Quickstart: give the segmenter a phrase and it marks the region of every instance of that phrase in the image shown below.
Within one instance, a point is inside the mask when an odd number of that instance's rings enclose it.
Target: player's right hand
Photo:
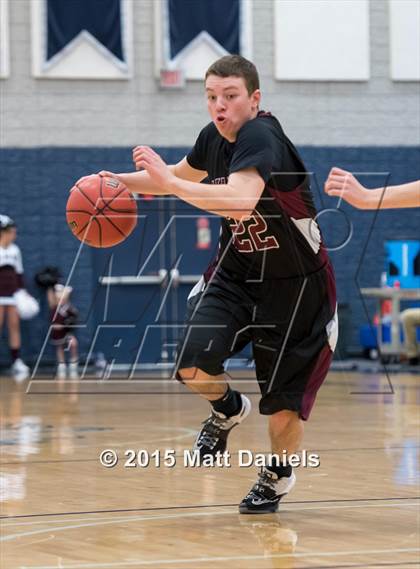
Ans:
[[[103,170],[99,172],[98,171],[98,175],[102,177],[108,177],[112,178],[119,179],[119,176],[116,174],[112,172]]]
[[[133,149],[132,154],[133,161],[135,165],[135,169],[138,171],[144,169],[139,165],[139,161],[141,160],[140,156],[144,146],[137,146]]]

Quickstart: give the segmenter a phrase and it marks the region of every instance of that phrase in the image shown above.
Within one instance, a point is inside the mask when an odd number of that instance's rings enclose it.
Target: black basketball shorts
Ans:
[[[287,279],[265,280],[261,282],[242,282],[223,272],[218,272],[202,291],[189,297],[183,337],[178,345],[176,371],[188,368],[198,368],[211,375],[224,373],[224,362],[242,350],[248,343],[252,343],[257,378],[262,397],[259,404],[261,414],[270,415],[282,410],[297,411],[302,419],[308,419],[318,390],[327,375],[337,339],[338,329],[334,273],[329,263],[324,268],[306,277]]]

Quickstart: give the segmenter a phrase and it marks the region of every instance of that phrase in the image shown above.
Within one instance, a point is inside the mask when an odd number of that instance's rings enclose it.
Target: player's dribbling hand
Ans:
[[[160,156],[151,148],[147,146],[138,146],[133,149],[133,160],[137,170],[143,169],[147,171],[151,179],[160,187],[168,187],[174,177],[174,175]]]
[[[119,179],[118,175],[112,172],[103,170],[97,173],[101,177],[107,177]]]
[[[357,179],[348,171],[335,167],[333,167],[330,172],[324,187],[325,192],[330,196],[335,196],[343,199],[355,207],[359,208],[363,208],[366,200],[367,189],[359,183]]]

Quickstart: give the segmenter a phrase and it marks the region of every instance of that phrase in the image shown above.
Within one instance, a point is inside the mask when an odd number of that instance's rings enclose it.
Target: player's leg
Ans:
[[[79,364],[78,359],[78,341],[76,337],[72,334],[67,334],[66,337],[67,344],[67,348],[70,352],[70,360],[68,368],[69,372],[69,377],[72,381],[70,385],[70,395],[69,399],[70,403],[77,403],[78,399],[79,379],[79,373],[78,368]]]
[[[223,366],[224,361],[240,350],[251,338],[245,333],[241,335],[240,330],[250,322],[252,300],[241,292],[240,288],[231,283],[218,281],[207,288],[206,292],[189,299],[186,322],[186,332],[178,350],[177,377],[192,390],[199,394],[211,403],[211,415],[204,424],[196,439],[195,448],[199,450],[201,456],[225,451],[228,433],[250,413],[250,401],[246,397],[230,387]]]
[[[257,482],[240,504],[240,513],[270,513],[276,511],[281,498],[291,490],[295,483],[295,476],[291,466],[288,462],[288,457],[299,450],[303,437],[303,421],[307,420],[314,403],[317,392],[325,378],[331,361],[336,338],[335,293],[332,276],[327,269],[324,274],[311,277],[305,284],[305,292],[300,298],[300,308],[295,314],[293,322],[278,314],[278,321],[288,323],[285,327],[278,326],[281,334],[259,330],[254,352],[255,356],[257,375],[262,394],[260,405],[260,412],[269,416],[269,432],[272,452],[275,456],[261,471]],[[286,304],[294,305],[294,299],[286,293],[283,298]]]
[[[215,375],[211,375],[196,367],[192,367],[190,368],[182,368],[178,372],[184,384],[191,390],[197,393],[209,401],[214,401],[224,397],[229,387],[227,378],[224,373]]]
[[[78,368],[78,341],[74,335],[71,334],[67,336],[68,340],[68,347],[70,351],[70,355],[69,370],[70,379],[79,379]]]
[[[66,379],[67,375],[67,372],[65,356],[64,347],[63,343],[56,343],[56,353],[57,365],[56,378],[60,380]]]
[[[277,412],[269,416],[269,433],[271,444],[271,449],[273,453],[281,456],[283,452],[288,456],[297,452],[302,442],[304,433],[304,422],[297,412],[285,409]]]
[[[19,354],[13,359],[15,360],[20,355],[19,352],[21,347],[20,324],[19,316],[17,310],[16,306],[10,305],[6,307],[8,329],[9,339],[9,346],[11,350],[16,350]]]
[[[7,322],[8,328],[9,346],[12,359],[12,372],[16,381],[22,381],[28,377],[29,373],[29,367],[22,361],[20,353],[21,345],[20,322],[19,314],[15,305],[8,305],[6,308]]]

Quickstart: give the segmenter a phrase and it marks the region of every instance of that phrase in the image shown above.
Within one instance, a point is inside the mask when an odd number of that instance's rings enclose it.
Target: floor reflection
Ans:
[[[293,569],[295,566],[293,560],[293,554],[296,548],[298,539],[297,533],[284,522],[280,520],[280,514],[274,514],[272,515],[249,515],[240,517],[240,527],[247,529],[261,546],[265,556],[269,557],[275,554],[284,554],[285,557],[271,559],[273,569]],[[291,553],[290,557],[286,554]]]
[[[26,457],[38,454],[48,449],[57,454],[63,455],[73,454],[75,447],[75,439],[79,437],[78,429],[78,414],[79,410],[77,388],[77,384],[67,385],[57,381],[53,386],[63,395],[45,398],[39,406],[38,414],[29,413],[23,404],[29,402],[24,398],[30,398],[23,387],[17,387],[3,384],[0,402],[0,439],[1,455],[3,459],[9,456],[18,457],[23,461]]]

